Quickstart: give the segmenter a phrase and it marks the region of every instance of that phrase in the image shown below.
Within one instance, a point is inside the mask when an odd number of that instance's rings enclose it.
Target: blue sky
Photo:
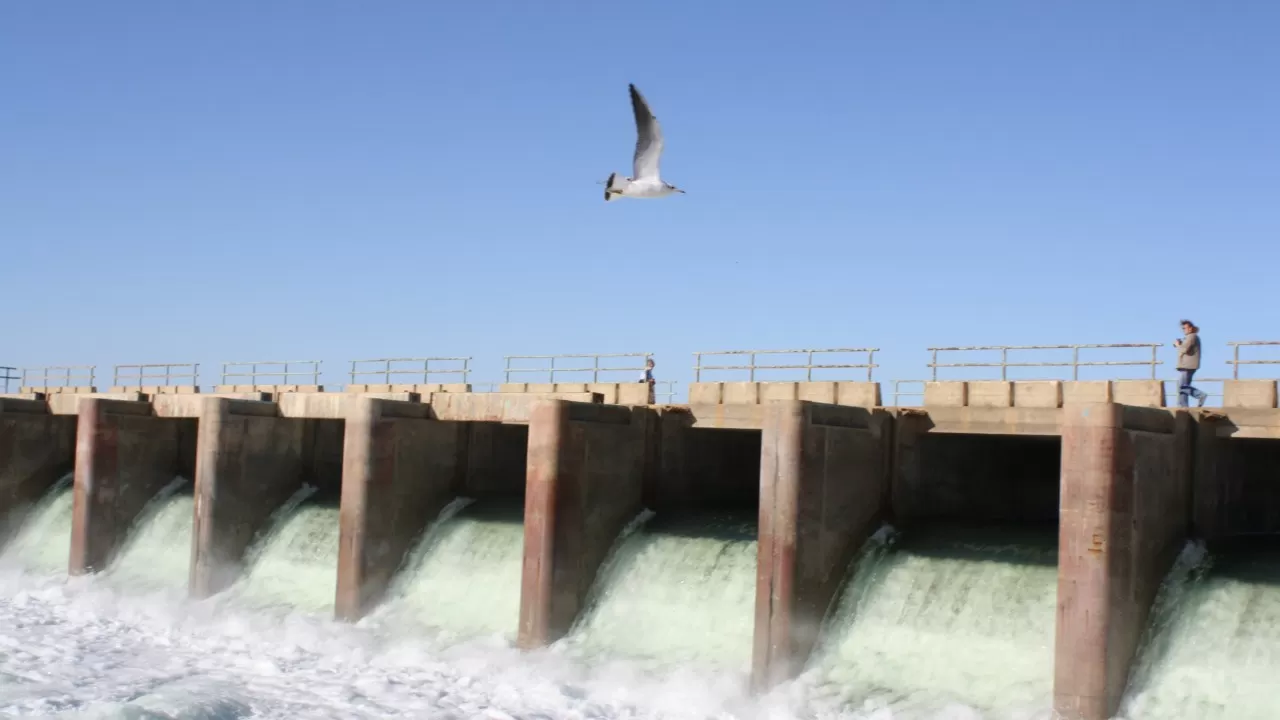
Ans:
[[[505,354],[652,351],[661,377],[688,381],[694,349],[880,346],[881,380],[923,376],[929,345],[1170,341],[1183,315],[1197,320],[1216,366],[1228,340],[1280,339],[1275,278],[1280,254],[1280,4],[1185,2],[652,2],[643,16],[626,3],[221,1],[201,4],[141,1],[6,3],[0,11],[0,225],[7,329],[0,364],[202,362],[210,384],[221,360],[320,358],[335,383],[352,357],[473,355],[477,380],[496,379]],[[663,175],[689,194],[657,201],[603,202],[599,182],[614,170],[629,172],[634,137],[626,83],[643,90],[666,131]]]

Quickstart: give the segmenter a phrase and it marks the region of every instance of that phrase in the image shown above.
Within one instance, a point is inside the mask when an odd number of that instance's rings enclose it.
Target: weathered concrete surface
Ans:
[[[930,407],[927,411],[899,409],[894,434],[895,457],[892,486],[892,514],[895,522],[904,526],[922,520],[961,520],[969,522],[1052,522],[1057,518],[1060,463],[1060,440],[1051,434],[1012,434],[1011,430],[1033,427],[1047,431],[1049,420],[1035,424],[1023,418],[1011,423],[979,423],[971,419],[976,415],[1004,416],[1052,415],[1055,430],[1061,409]],[[942,422],[945,430],[940,432],[936,422]]]
[[[936,434],[949,433],[970,435],[977,434],[1059,436],[1062,410],[1058,408],[1016,407],[978,407],[944,406],[939,405],[920,408],[897,408],[897,414],[904,418],[909,416],[917,419],[912,427],[918,431]]]
[[[1272,409],[1277,408],[1277,381],[1273,380],[1227,380],[1223,382],[1223,408]]]
[[[242,572],[245,553],[274,511],[301,487],[307,468],[307,420],[280,417],[276,403],[203,397],[199,422],[195,485],[195,508],[189,586],[192,597],[204,598],[228,588]]]
[[[1111,381],[1112,399],[1113,403],[1144,407],[1165,407],[1165,396],[1164,381],[1158,380],[1119,380]]]
[[[602,400],[579,399],[564,397],[559,398],[582,402],[602,402],[606,404],[639,405],[648,405],[648,384],[638,382],[626,383],[563,383],[504,383],[499,386],[499,394],[529,394],[563,396],[586,393],[600,394]]]
[[[524,551],[518,645],[526,649],[547,645],[565,636],[583,606],[592,583],[610,547],[626,524],[640,513],[644,475],[647,412],[645,408],[552,401],[544,401],[535,407],[530,421],[524,529]]]
[[[931,381],[925,383],[923,405],[930,408],[939,407],[1005,408],[1009,407],[1048,408],[1062,407],[1064,402],[1114,402],[1140,406],[1164,407],[1164,382],[1158,380],[1072,381],[1019,380],[1015,381]]]
[[[761,428],[767,405],[661,407],[650,433],[649,469],[646,473],[645,506],[659,513],[711,509],[730,509],[755,510],[759,500],[758,480],[760,476]],[[744,420],[733,408],[750,409],[749,422],[725,422],[731,419]]]
[[[30,508],[60,479],[74,468],[76,418],[51,414],[44,401],[1,398],[0,403],[0,546],[4,543],[14,529],[19,526]]]
[[[1224,408],[1220,410],[1194,410],[1189,413],[1196,421],[1196,445],[1193,487],[1193,525],[1195,534],[1211,543],[1235,536],[1280,533],[1280,410],[1264,409]]]
[[[176,476],[193,477],[196,427],[194,420],[156,417],[150,402],[124,401],[89,397],[80,399],[76,436],[73,526],[69,570],[72,575],[101,571],[108,566],[142,508]]]
[[[758,562],[753,653],[752,685],[760,691],[796,675],[816,643],[821,623],[853,556],[883,517],[888,497],[892,416],[884,411],[793,401],[773,404],[767,410],[762,438],[760,481]]]
[[[358,620],[380,602],[415,539],[455,495],[461,486],[462,456],[466,428],[463,424],[430,419],[429,406],[418,403],[359,397],[348,404],[343,457],[340,546],[335,616],[346,621]]]
[[[603,395],[595,393],[550,393],[544,394],[522,393],[445,393],[433,395],[429,398],[432,410],[432,418],[440,420],[478,422],[527,424],[533,407],[543,400],[554,399],[590,403],[601,403]]]
[[[858,407],[875,407],[881,404],[880,386],[877,382],[820,381],[797,382],[793,381],[757,382],[748,381],[744,382],[707,382],[691,383],[689,391],[689,403],[696,405],[751,405],[778,401],[803,400]]]
[[[1188,532],[1190,499],[1189,456],[1191,424],[1188,414],[1102,403],[1069,406],[1065,412],[1062,446],[1058,606],[1055,653],[1054,708],[1067,719],[1104,720],[1116,712],[1133,658],[1157,590]]]
[[[498,496],[523,497],[526,487],[526,478],[529,431],[528,425],[491,422],[466,422],[465,426],[465,472],[462,492],[469,497],[480,498]]]
[[[391,384],[349,384],[344,388],[344,392],[350,394],[381,393],[415,393],[421,396],[427,396],[433,393],[441,392],[460,393],[470,393],[472,385],[465,383],[393,383]]]

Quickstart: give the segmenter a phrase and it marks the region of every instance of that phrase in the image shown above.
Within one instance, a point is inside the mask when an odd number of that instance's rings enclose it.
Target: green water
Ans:
[[[170,589],[186,589],[188,582],[192,540],[194,499],[190,492],[179,492],[156,499],[140,516],[120,554],[106,573],[107,581],[116,586],[135,591]]]
[[[750,669],[757,555],[755,518],[701,515],[678,518],[655,517],[624,540],[598,576],[594,597],[566,645],[578,655],[624,656],[647,665],[668,666],[694,664],[746,672]]]
[[[268,534],[249,552],[250,565],[244,577],[231,591],[231,597],[240,605],[258,608],[280,608],[309,613],[332,613],[335,601],[340,531],[340,508],[320,503],[305,502],[293,509],[287,504]]]
[[[72,477],[68,475],[58,482],[28,513],[21,527],[0,553],[0,564],[12,566],[39,573],[66,573],[69,564],[74,500]]]
[[[1280,716],[1280,703],[1277,699],[1277,680],[1280,676],[1280,547],[1273,541],[1259,540],[1250,548],[1233,550],[1212,558],[1189,573],[1171,574],[1153,611],[1152,626],[1137,659],[1121,716],[1134,720],[1172,720],[1176,718],[1196,718],[1202,720],[1272,720]]]
[[[955,702],[986,711],[993,717],[1009,717],[1051,705],[1057,581],[1056,529],[1037,531],[994,529],[937,528],[905,535],[891,548],[866,552],[827,623],[823,644],[811,660],[808,679],[813,697],[820,702],[848,706],[890,708],[895,717],[911,717]]]
[[[513,641],[518,626],[523,550],[523,503],[518,499],[480,501],[468,505],[430,528],[411,555],[404,573],[394,592],[394,615],[406,622],[454,636],[499,635]]]

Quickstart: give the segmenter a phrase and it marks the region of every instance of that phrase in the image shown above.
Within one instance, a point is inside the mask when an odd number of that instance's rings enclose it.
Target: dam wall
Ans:
[[[29,399],[0,398],[0,543],[4,542],[23,521],[28,510],[61,478],[74,469],[76,417],[52,414],[45,402]]]
[[[1120,697],[1158,585],[1186,537],[1225,540],[1280,533],[1280,420],[1274,381],[1231,381],[1223,384],[1223,407],[1186,410],[1165,407],[1166,384],[1158,380],[927,381],[921,406],[884,406],[879,383],[855,381],[694,383],[688,404],[645,404],[639,383],[511,383],[506,392],[468,393],[460,386],[367,384],[364,392],[307,392],[319,385],[226,385],[230,393],[138,392],[127,386],[113,394],[54,392],[0,401],[0,513],[19,512],[67,470],[75,469],[75,501],[70,573],[97,572],[108,566],[143,506],[177,476],[192,479],[196,496],[188,590],[199,598],[224,590],[241,574],[246,552],[285,501],[305,486],[340,508],[335,616],[355,621],[383,602],[410,549],[453,498],[497,496],[523,500],[524,521],[517,645],[527,649],[555,642],[570,632],[619,532],[645,508],[661,516],[702,511],[745,510],[758,519],[753,638],[747,663],[753,686],[761,690],[797,675],[809,660],[853,557],[884,520],[907,535],[934,524],[1031,525],[1053,528],[1059,541],[1053,677],[1046,677],[1060,713],[1090,720],[1109,717]]]

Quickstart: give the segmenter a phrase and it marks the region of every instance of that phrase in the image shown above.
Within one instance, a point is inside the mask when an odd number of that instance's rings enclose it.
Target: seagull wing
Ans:
[[[659,178],[659,162],[663,147],[663,139],[660,126],[657,119],[651,112],[647,103],[633,84],[628,86],[637,128],[637,141],[633,162],[633,176],[635,180]]]

